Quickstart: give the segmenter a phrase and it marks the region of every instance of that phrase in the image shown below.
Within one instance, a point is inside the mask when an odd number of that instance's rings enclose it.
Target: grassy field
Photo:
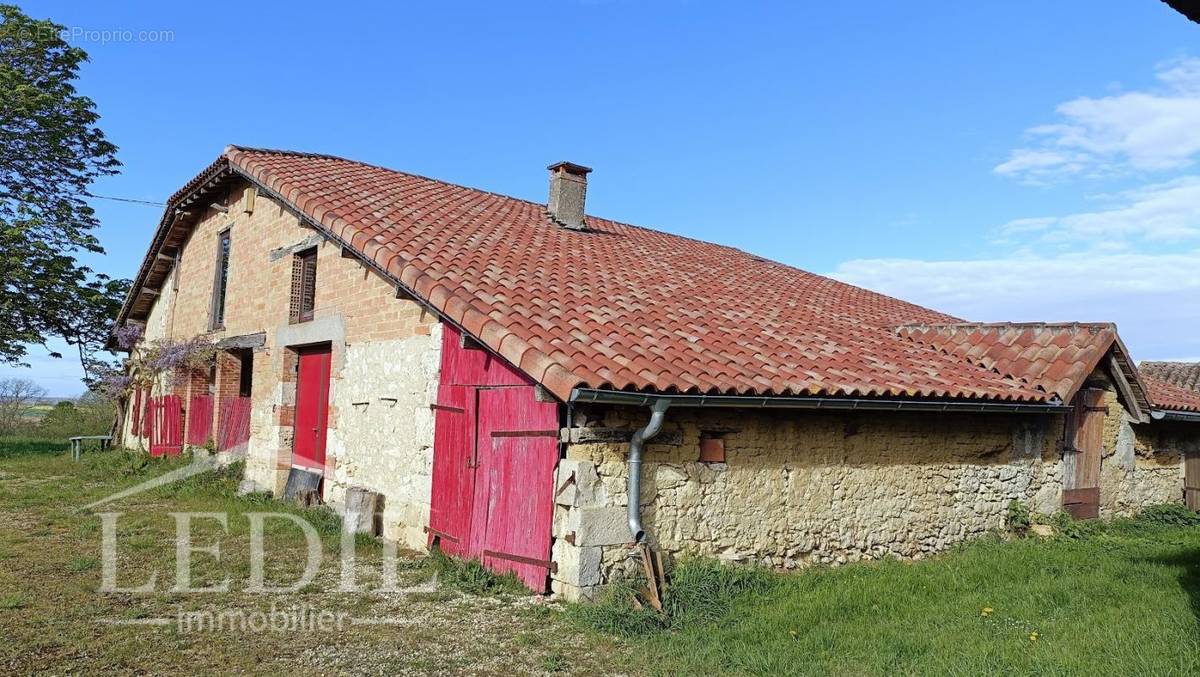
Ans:
[[[207,473],[87,511],[78,507],[184,465],[180,460],[150,460],[116,451],[86,454],[78,465],[61,453],[50,455],[0,439],[0,667],[0,674],[52,673],[229,674],[532,674],[556,672],[567,666],[590,675],[618,672],[625,653],[612,641],[570,625],[554,605],[539,598],[507,592],[508,586],[463,567],[442,575],[463,588],[487,591],[473,595],[449,586],[412,592],[372,593],[380,579],[381,548],[374,539],[358,539],[357,554],[362,592],[339,592],[339,521],[324,510],[304,511],[259,496],[237,497],[233,473]],[[324,563],[315,582],[292,594],[256,594],[245,591],[250,575],[248,512],[280,512],[303,516],[319,530]],[[242,631],[238,628],[191,630],[176,622],[181,612],[234,613],[265,618],[274,605],[290,614],[329,612],[351,620],[339,630]],[[232,579],[229,593],[177,593],[170,590],[175,581],[175,521],[167,514],[175,510],[228,513],[227,534],[211,519],[193,523],[194,543],[201,548],[220,540],[220,561],[201,551],[193,555],[193,587]],[[268,584],[295,581],[303,569],[304,540],[299,528],[281,520],[267,521],[265,578]],[[152,593],[101,593],[101,511],[121,512],[117,522],[118,587],[139,586],[157,572],[157,590]],[[429,559],[401,553],[397,575],[401,587],[423,586],[436,570]]]
[[[783,575],[696,562],[683,565],[674,575],[675,598],[667,620],[629,610],[623,599],[597,607],[571,610],[582,623],[633,638],[640,660],[658,674],[698,673],[849,675],[933,674],[1124,675],[1200,675],[1200,533],[1195,514],[1169,509],[1153,519],[1068,524],[1073,534],[1048,540],[991,538],[971,543],[944,556],[918,563],[886,562],[810,570],[798,575]]]
[[[1175,512],[1097,527],[1072,526],[1071,538],[977,541],[941,557],[918,563],[883,562],[783,575],[759,570],[687,562],[673,571],[666,617],[630,610],[622,595],[617,603],[565,607],[517,593],[471,566],[444,569],[440,588],[408,593],[337,593],[338,520],[324,511],[300,511],[259,496],[237,497],[233,474],[208,473],[118,501],[100,510],[118,511],[119,586],[139,585],[158,572],[156,593],[101,593],[100,518],[76,507],[181,466],[183,461],[149,461],[117,452],[90,454],[78,465],[61,454],[18,453],[0,440],[0,637],[0,674],[136,671],[155,673],[429,674],[437,672],[487,674],[920,674],[1157,675],[1200,674],[1200,530],[1187,515]],[[316,582],[289,596],[249,594],[248,512],[281,510],[305,517],[319,529],[326,562]],[[183,632],[180,627],[132,624],[196,610],[269,610],[271,603],[333,610],[372,622],[336,632]],[[220,562],[200,551],[192,558],[196,586],[231,576],[233,590],[225,593],[172,593],[175,559],[171,511],[228,512],[228,534],[209,521],[193,525],[198,547],[221,539]],[[300,531],[281,522],[267,529],[267,580],[290,581],[300,573]],[[437,561],[413,555],[399,561],[402,586],[427,581]],[[374,539],[359,539],[360,578],[373,585],[382,551]]]
[[[22,436],[18,437],[0,437],[0,463],[4,463],[4,459],[13,457],[31,455],[42,455],[62,453],[69,450],[69,442],[65,439],[48,438],[39,436]]]

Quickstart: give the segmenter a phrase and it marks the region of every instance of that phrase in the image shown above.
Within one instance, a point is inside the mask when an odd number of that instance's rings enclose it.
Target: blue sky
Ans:
[[[529,3],[20,3],[27,12],[69,26],[69,39],[92,54],[79,87],[97,102],[105,132],[119,147],[124,171],[95,185],[96,194],[161,201],[233,143],[331,153],[534,200],[545,200],[547,163],[564,159],[592,166],[588,212],[737,247],[975,320],[1115,320],[1136,359],[1200,358],[1200,72],[1200,29],[1156,0],[971,3],[786,3],[577,1]],[[153,208],[96,200],[107,254],[90,262],[111,275],[133,276],[160,214]],[[76,364],[44,357],[35,347],[29,369],[0,368],[0,374],[34,377],[55,396],[80,391]]]

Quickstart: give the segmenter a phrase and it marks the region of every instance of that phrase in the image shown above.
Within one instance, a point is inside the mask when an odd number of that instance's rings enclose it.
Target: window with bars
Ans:
[[[219,234],[216,271],[215,275],[210,328],[217,329],[224,327],[226,298],[230,257],[231,239],[229,230],[225,230]]]
[[[290,311],[290,323],[296,323],[312,320],[315,298],[317,251],[315,247],[296,254],[293,259]]]

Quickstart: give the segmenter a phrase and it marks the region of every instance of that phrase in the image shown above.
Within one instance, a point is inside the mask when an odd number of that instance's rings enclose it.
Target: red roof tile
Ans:
[[[1117,340],[1116,326],[1111,324],[1083,324],[949,323],[945,324],[919,324],[902,327],[897,331],[901,336],[934,348],[948,355],[957,355],[999,375],[1017,380],[1056,396],[1063,401],[1069,401],[1086,376],[1093,371]]]
[[[1200,412],[1200,363],[1172,362],[1143,362],[1139,367],[1144,382],[1147,386],[1149,396],[1154,408],[1182,411]]]
[[[1164,382],[1195,391],[1200,391],[1200,362],[1143,361],[1139,365],[1139,370],[1143,375],[1147,375]]]
[[[967,361],[940,340],[918,341],[913,328],[898,334],[899,325],[948,325],[953,317],[730,248],[589,216],[586,232],[562,228],[549,218],[544,205],[329,156],[232,147],[206,173],[223,163],[278,195],[336,238],[349,244],[450,320],[564,400],[577,387],[730,394],[953,398],[1045,402],[1087,366],[1063,365],[1037,331],[1022,330],[1020,348],[1036,345],[1041,350],[1024,352],[988,335],[965,332],[966,340],[979,342]],[[1074,346],[1089,361],[1096,336]],[[1006,361],[1020,365],[1013,374],[991,367]],[[203,174],[172,198],[172,205],[202,178]]]

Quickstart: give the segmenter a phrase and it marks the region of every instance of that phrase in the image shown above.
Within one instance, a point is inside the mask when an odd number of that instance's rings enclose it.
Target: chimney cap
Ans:
[[[561,161],[550,165],[546,168],[552,172],[560,170],[573,175],[585,176],[593,170],[588,167],[565,161]]]

